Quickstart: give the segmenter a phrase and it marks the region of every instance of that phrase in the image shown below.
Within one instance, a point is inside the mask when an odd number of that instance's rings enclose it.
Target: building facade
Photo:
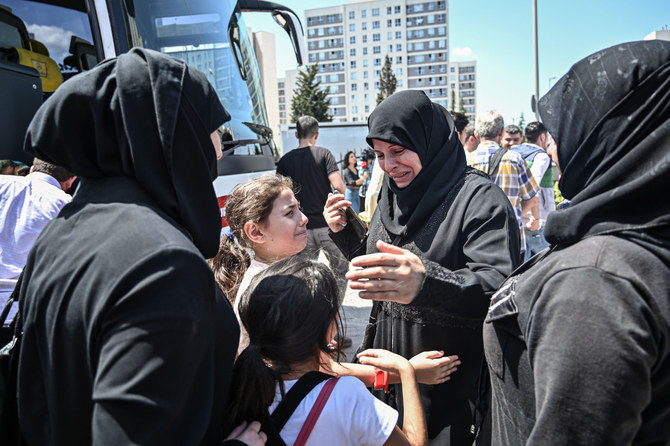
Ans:
[[[308,49],[308,63],[319,65],[319,80],[322,86],[329,89],[331,103],[330,112],[335,122],[347,121],[352,122],[365,121],[375,106],[381,72],[386,56],[390,58],[393,71],[397,79],[397,91],[408,89],[422,90],[434,101],[450,109],[454,98],[454,109],[459,110],[461,104],[467,115],[473,119],[476,114],[476,62],[459,62],[450,64],[448,45],[448,2],[444,0],[423,1],[411,0],[375,0],[350,3],[334,7],[305,10],[305,19]],[[295,84],[290,85],[287,79],[284,83],[284,91],[295,89]],[[290,110],[290,101],[285,104]]]

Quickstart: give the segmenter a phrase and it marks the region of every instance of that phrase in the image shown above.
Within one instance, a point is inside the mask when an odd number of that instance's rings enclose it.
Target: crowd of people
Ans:
[[[205,76],[177,58],[136,48],[64,83],[41,107],[26,133],[25,150],[36,159],[28,177],[0,176],[1,247],[0,299],[18,298],[15,393],[2,395],[3,411],[13,401],[23,444],[300,445],[461,445],[668,444],[670,440],[670,212],[663,197],[670,162],[670,42],[646,41],[614,45],[576,63],[538,103],[542,121],[506,126],[499,112],[483,112],[473,123],[433,102],[421,91],[400,91],[383,100],[369,116],[367,142],[375,154],[373,173],[358,174],[356,154],[348,152],[341,173],[330,150],[317,146],[318,122],[308,115],[297,120],[298,147],[282,156],[275,173],[236,185],[225,206],[228,227],[221,236],[221,215],[212,185],[222,148],[218,129],[230,118]],[[372,302],[370,320],[352,364],[342,360],[347,341],[342,313],[343,295],[347,289]],[[368,225],[357,218],[364,184],[376,195]],[[556,174],[564,203],[556,208]],[[77,180],[75,197],[67,194]]]

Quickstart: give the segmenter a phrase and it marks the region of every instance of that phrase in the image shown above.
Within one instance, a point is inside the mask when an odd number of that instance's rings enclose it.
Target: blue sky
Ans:
[[[518,120],[522,111],[527,122],[534,119],[529,103],[535,87],[533,49],[532,0],[449,0],[449,44],[451,61],[476,60],[478,77],[478,112],[495,109],[502,113],[507,123]],[[541,96],[577,61],[598,50],[623,42],[642,39],[651,32],[670,26],[670,0],[538,0],[539,84]],[[246,24],[254,29],[273,32],[276,36],[278,75],[296,65],[289,39],[267,14],[245,14]],[[305,0],[277,0],[295,11],[304,23],[304,9],[317,6],[317,2]],[[336,6],[347,2],[334,0],[319,0],[318,7]]]

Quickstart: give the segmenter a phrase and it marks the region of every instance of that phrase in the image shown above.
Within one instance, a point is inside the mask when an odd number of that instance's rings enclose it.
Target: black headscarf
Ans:
[[[393,234],[403,236],[424,223],[443,201],[448,193],[459,181],[466,169],[465,155],[450,113],[443,107],[431,101],[422,91],[409,90],[396,93],[385,99],[371,114],[368,121],[369,132],[366,139],[369,145],[373,148],[372,139],[376,139],[401,146],[418,154],[422,169],[410,184],[404,188],[399,188],[389,177],[385,176],[378,206],[381,220],[385,228]]]
[[[557,142],[559,163],[563,173],[559,185],[564,197],[571,199],[571,207],[549,215],[544,236],[553,244],[571,243],[590,235],[662,226],[670,224],[670,202],[667,198],[667,192],[670,188],[670,42],[656,40],[625,43],[600,51],[576,63],[564,77],[540,100],[539,109],[544,123]]]
[[[134,178],[163,211],[182,226],[205,257],[213,257],[217,252],[221,224],[220,211],[212,183],[217,176],[216,157],[210,134],[230,117],[203,73],[188,66],[184,61],[150,50],[136,48],[116,58],[108,60],[64,83],[40,108],[29,126],[23,150],[37,157],[61,166],[83,178],[125,177]]]

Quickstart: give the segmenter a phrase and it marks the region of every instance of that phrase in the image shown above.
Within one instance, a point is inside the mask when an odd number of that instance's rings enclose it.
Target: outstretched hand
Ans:
[[[415,370],[418,383],[426,384],[440,384],[450,380],[450,375],[457,370],[457,366],[461,364],[461,362],[456,355],[450,356],[444,356],[444,351],[426,351],[418,354],[409,360]]]
[[[379,253],[365,255],[354,258],[351,263],[356,269],[347,273],[346,278],[350,281],[349,287],[354,290],[360,290],[358,297],[381,301],[390,301],[407,304],[412,302],[422,286],[425,275],[425,268],[420,258],[410,251],[381,241],[377,241],[377,246]]]
[[[399,374],[403,371],[413,368],[411,364],[406,358],[384,349],[367,349],[357,355],[357,357],[361,364],[370,365],[387,372]]]

